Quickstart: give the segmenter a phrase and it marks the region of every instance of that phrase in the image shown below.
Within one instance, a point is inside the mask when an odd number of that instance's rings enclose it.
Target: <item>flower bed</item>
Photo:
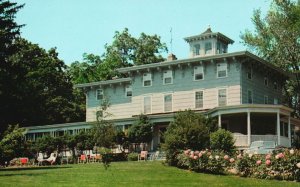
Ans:
[[[177,166],[181,168],[188,169],[193,171],[200,172],[220,174],[226,174],[231,173],[246,177],[254,177],[264,179],[294,180],[300,181],[300,151],[292,149],[290,150],[287,149],[280,152],[275,152],[272,154],[265,155],[261,155],[243,154],[237,153],[233,155],[229,155],[219,151],[214,151],[206,150],[198,151],[186,150],[177,155],[178,162]]]

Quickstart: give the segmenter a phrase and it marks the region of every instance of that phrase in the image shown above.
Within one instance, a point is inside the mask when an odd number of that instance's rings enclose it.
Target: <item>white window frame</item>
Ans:
[[[213,47],[212,46],[212,42],[206,42],[204,47],[205,53],[205,55],[209,55],[212,54]],[[210,45],[210,49],[208,51],[207,45]]]
[[[150,73],[143,73],[143,87],[151,87],[152,85],[152,74]],[[145,86],[145,82],[148,81],[150,81],[150,85]]]
[[[264,85],[268,87],[269,86],[269,82],[268,77],[264,77]]]
[[[197,109],[203,109],[204,107],[204,91],[202,90],[196,90],[194,93],[194,106],[195,104],[194,108]],[[197,107],[197,93],[200,93],[198,92],[202,92],[202,107]]]
[[[167,71],[163,71],[163,85],[173,84],[173,71],[171,70],[165,70]],[[168,78],[171,78],[171,82],[170,83],[166,83],[166,79]]]
[[[200,44],[196,44],[194,45],[194,56],[199,56],[200,55],[201,45]],[[197,50],[197,49],[199,49]],[[199,47],[199,48],[198,47]]]
[[[227,88],[219,88],[217,92],[217,97],[218,105],[219,107],[226,106],[227,106],[228,102],[228,96],[227,92],[228,92]],[[225,105],[220,106],[220,96],[219,98],[220,92],[221,90],[225,90],[225,99],[226,97],[225,101]]]
[[[96,92],[96,100],[102,100],[104,98],[104,94],[103,89],[97,89]],[[102,98],[99,97],[102,96]]]
[[[227,65],[228,67],[227,62],[223,62],[215,64],[217,65],[217,78],[226,78],[228,76],[228,72],[227,67]],[[221,71],[225,71],[226,75],[221,77],[219,75],[220,70]]]
[[[254,100],[253,102],[253,90],[249,89],[247,91],[247,103],[249,104],[253,104]],[[251,102],[249,102],[250,97],[249,96],[249,91],[251,94]]]
[[[144,96],[143,101],[143,113],[146,114],[151,114],[152,112],[152,97],[148,95],[149,96]],[[150,100],[150,102],[149,105],[150,103],[149,108],[150,108],[149,111],[147,111],[146,106],[146,98],[149,98]]]
[[[200,66],[194,66],[194,81],[197,81],[204,80],[204,68],[201,64]],[[196,76],[200,74],[202,74],[202,79],[196,79]]]
[[[125,97],[133,97],[132,96],[132,85],[127,85],[125,88]],[[131,92],[131,95],[129,96],[128,93]]]
[[[268,96],[266,95],[264,95],[264,104],[269,104],[268,100]]]
[[[164,112],[172,112],[173,110],[173,94],[170,93],[164,94],[163,100],[164,99],[163,101],[164,105]],[[170,110],[166,110],[166,96],[171,96],[171,109]]]

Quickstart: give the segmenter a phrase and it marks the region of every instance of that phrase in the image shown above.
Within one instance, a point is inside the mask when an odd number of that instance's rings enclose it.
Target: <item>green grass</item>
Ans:
[[[88,186],[154,186],[205,186],[209,187],[214,186],[273,186],[285,186],[300,186],[300,183],[283,181],[267,180],[261,180],[250,178],[243,178],[235,176],[227,176],[196,173],[172,167],[162,165],[160,162],[120,162],[116,163],[112,163],[111,167],[107,170],[104,169],[103,165],[98,163],[92,164],[80,164],[56,166],[40,167],[7,168],[0,170],[0,186],[82,186],[80,187]]]

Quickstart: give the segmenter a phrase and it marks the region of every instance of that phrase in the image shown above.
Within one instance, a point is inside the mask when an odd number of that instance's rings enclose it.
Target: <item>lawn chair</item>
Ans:
[[[138,156],[138,161],[142,160],[146,161],[147,160],[148,152],[149,151],[141,151],[141,152]]]
[[[78,163],[86,163],[87,161],[87,156],[84,154],[80,155],[80,157],[78,159]]]
[[[22,166],[27,165],[28,165],[28,163],[29,159],[25,157],[26,158],[20,158],[20,162]]]
[[[159,157],[160,153],[161,152],[157,151],[151,155],[151,161],[157,160]]]
[[[44,159],[44,157],[43,153],[40,152],[39,154],[38,152],[38,156],[37,158],[38,164],[36,165],[40,166],[38,165],[43,165],[43,162],[47,159]]]
[[[49,158],[45,160],[47,161],[52,165],[56,162],[57,154],[58,153],[51,153]]]

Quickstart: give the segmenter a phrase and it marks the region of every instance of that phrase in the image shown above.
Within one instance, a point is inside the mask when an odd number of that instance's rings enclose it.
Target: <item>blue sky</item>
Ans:
[[[173,40],[173,53],[180,59],[188,57],[188,46],[183,39],[185,37],[202,33],[210,25],[214,32],[220,32],[226,35],[235,41],[234,45],[229,46],[229,52],[246,50],[246,47],[241,44],[240,34],[247,29],[254,30],[251,20],[254,9],[261,9],[264,14],[269,8],[271,0],[209,0],[211,1],[200,0],[110,0],[105,1],[97,0],[17,0],[19,4],[25,3],[25,7],[18,12],[16,21],[20,24],[27,24],[22,29],[22,36],[28,40],[39,45],[47,50],[52,47],[56,47],[60,58],[67,64],[82,60],[82,53],[93,53],[99,55],[103,54],[104,50],[104,45],[112,42],[115,31],[121,31],[127,27],[133,36],[138,37],[141,32],[152,35],[155,34],[161,36],[161,41],[166,43],[170,50],[170,29],[172,26]]]

